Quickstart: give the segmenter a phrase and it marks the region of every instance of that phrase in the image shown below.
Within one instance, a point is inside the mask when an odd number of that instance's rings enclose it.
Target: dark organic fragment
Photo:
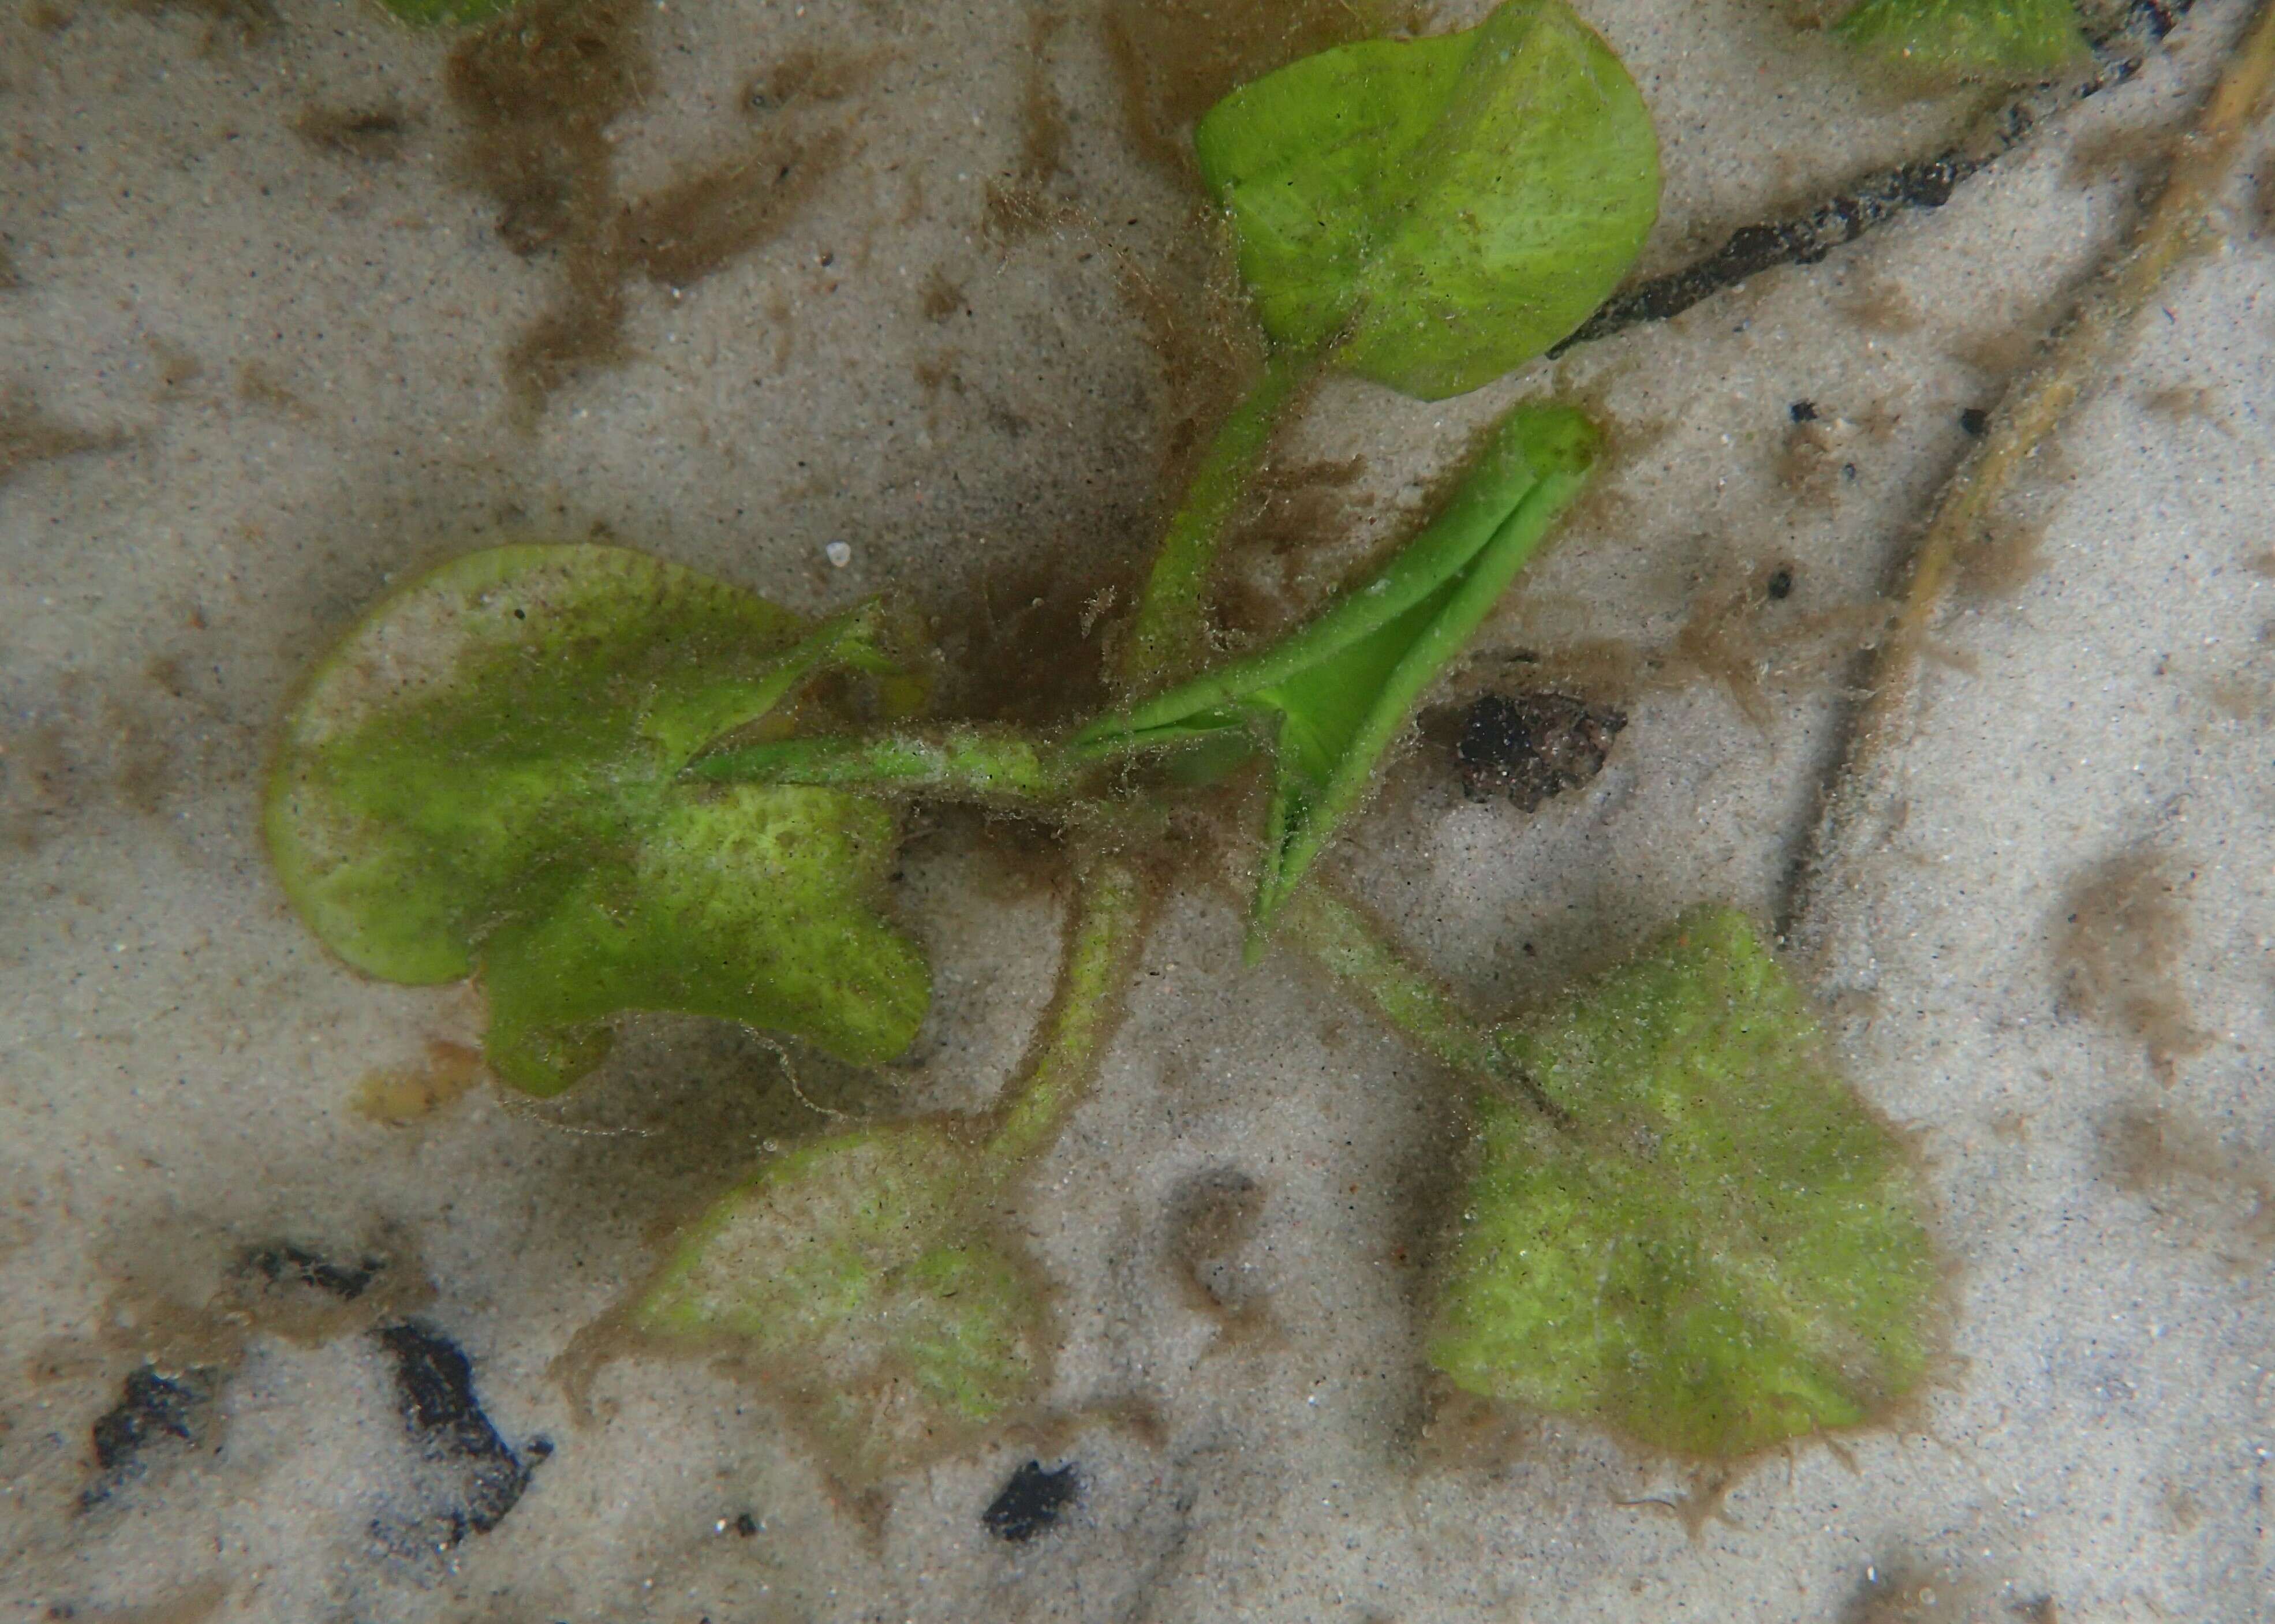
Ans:
[[[1464,792],[1474,801],[1503,793],[1523,812],[1532,812],[1548,798],[1594,779],[1604,766],[1614,738],[1628,724],[1624,712],[1559,692],[1542,691],[1483,696],[1464,711],[1456,754]]]
[[[21,389],[11,388],[0,391],[0,486],[4,486],[16,473],[39,462],[57,459],[87,452],[117,449],[126,438],[120,432],[87,430],[47,416]]]
[[[1551,358],[1635,326],[1671,319],[1704,299],[1780,265],[1811,265],[1883,223],[1910,211],[1941,208],[1959,185],[2024,144],[2048,121],[2068,106],[2134,78],[2193,4],[2193,0],[2135,0],[2120,20],[2088,34],[2093,64],[2082,74],[2037,85],[1988,111],[1965,140],[1933,155],[1861,177],[1842,192],[1803,215],[1743,226],[1710,253],[1687,265],[1623,289],[1604,303],[1584,323],[1547,351]]]
[[[1236,1167],[1219,1167],[1195,1176],[1181,1190],[1172,1209],[1169,1251],[1190,1303],[1228,1323],[1261,1315],[1264,1293],[1248,1276],[1237,1256],[1250,1239],[1264,1205],[1265,1191],[1256,1180]]]
[[[852,152],[850,125],[775,125],[775,115],[834,102],[859,88],[874,62],[793,52],[743,90],[744,110],[769,122],[739,153],[637,200],[619,194],[609,125],[638,102],[651,68],[641,31],[644,10],[631,0],[533,0],[469,34],[452,52],[444,85],[471,131],[464,158],[469,179],[496,203],[499,239],[518,257],[557,254],[562,268],[558,295],[508,349],[508,369],[521,414],[532,417],[552,392],[591,367],[623,360],[627,283],[636,274],[681,290],[777,237]]]
[[[532,1471],[506,1443],[484,1412],[474,1390],[470,1363],[463,1350],[435,1327],[415,1319],[380,1326],[373,1334],[395,1358],[397,1401],[407,1431],[427,1460],[458,1469],[461,1503],[447,1514],[452,1545],[467,1530],[488,1532],[513,1508],[532,1477]]]
[[[308,105],[291,125],[294,132],[306,146],[329,155],[380,162],[399,159],[412,120],[399,104],[390,101],[369,106]]]
[[[1078,1500],[1082,1485],[1077,1466],[1072,1462],[1048,1471],[1032,1459],[1017,1469],[980,1518],[990,1533],[1009,1543],[1026,1543],[1054,1526],[1068,1507]]]
[[[167,1437],[194,1446],[202,1440],[215,1386],[207,1372],[192,1369],[168,1373],[147,1363],[128,1373],[122,1383],[119,1401],[94,1422],[90,1437],[99,1476],[79,1496],[82,1511],[107,1500],[120,1484],[143,1469],[145,1449]]]
[[[2142,1040],[2157,1076],[2170,1083],[2180,1062],[2209,1048],[2212,1036],[2196,1025],[2182,986],[2190,930],[2184,902],[2185,880],[2154,852],[2137,850],[2120,853],[2080,874],[2065,896],[2064,920],[2055,943],[2064,1006]]]
[[[625,270],[636,268],[661,284],[684,289],[776,236],[841,165],[851,147],[847,131],[834,128],[806,138],[769,132],[742,155],[711,169],[691,174],[623,208],[610,249]]]
[[[304,1285],[349,1303],[363,1295],[387,1264],[383,1258],[366,1257],[351,1265],[338,1265],[311,1250],[291,1243],[282,1242],[250,1250],[246,1255],[246,1265],[274,1285]]]

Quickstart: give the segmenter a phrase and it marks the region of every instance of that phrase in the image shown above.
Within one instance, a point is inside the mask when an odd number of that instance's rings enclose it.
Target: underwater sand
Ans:
[[[1198,874],[1169,899],[1099,1085],[1036,1174],[1022,1217],[1060,1295],[1059,1431],[1005,1439],[846,1500],[762,1394],[703,1363],[630,1356],[600,1370],[585,1420],[549,1366],[650,1263],[669,1226],[822,1114],[984,1105],[1016,1061],[1056,959],[1047,850],[951,817],[916,832],[896,903],[933,956],[936,1008],[912,1056],[881,1081],[782,1067],[765,1044],[694,1021],[641,1020],[601,1073],[556,1103],[503,1097],[471,1064],[480,1013],[465,990],[375,986],[333,963],[288,911],[257,838],[263,754],[299,673],[389,581],[490,539],[613,537],[821,613],[888,586],[918,597],[1003,695],[1041,656],[1080,664],[1079,606],[1152,545],[1179,432],[1212,375],[1189,189],[1140,148],[1099,19],[1087,9],[719,0],[625,10],[620,110],[586,132],[637,233],[603,254],[538,201],[508,219],[476,183],[441,40],[347,4],[238,9],[18,0],[0,24],[0,1620],[2269,1620],[2275,1611],[2264,1484],[2275,1437],[2275,272],[2264,134],[2248,150],[2222,245],[2169,283],[2131,354],[2040,458],[2007,541],[1942,623],[1912,732],[1888,761],[1904,812],[1825,895],[1801,971],[1863,1095],[1915,1136],[1956,1277],[1951,1366],[1900,1425],[1757,1462],[1724,1484],[1568,1424],[1455,1428],[1422,1376],[1415,1276],[1458,1133],[1450,1081],[1281,956],[1241,971],[1239,906]],[[1628,712],[1601,775],[1531,812],[1463,799],[1443,752],[1412,752],[1338,861],[1418,954],[1484,1008],[1535,1001],[1702,899],[1779,911],[1871,605],[1999,375],[2133,218],[2148,168],[2124,138],[2186,120],[2242,9],[2203,0],[2166,53],[1931,214],[1442,406],[1334,384],[1282,450],[1286,465],[1365,458],[1309,499],[1349,545],[1235,573],[1259,617],[1287,612],[1404,522],[1475,427],[1528,394],[1584,398],[1613,425],[1618,464],[1493,625],[1460,691],[1492,685],[1522,649]],[[1933,147],[1964,110],[1885,100],[1770,4],[1587,0],[1651,102],[1667,149],[1667,208],[1644,268],[1676,265],[1734,227]],[[422,1451],[400,1411],[406,1357],[450,1386],[451,1355],[373,1334],[411,1311],[460,1354],[489,1442]],[[276,1275],[383,1260],[373,1285],[295,1318],[232,1298],[250,1254]],[[1077,1467],[1080,1494],[1031,1540],[1006,1540],[981,1515],[1033,1458]],[[701,213],[761,158],[797,176],[766,208]],[[1190,1218],[1208,1190],[1243,1191],[1209,1234],[1222,1256],[1197,1285]]]

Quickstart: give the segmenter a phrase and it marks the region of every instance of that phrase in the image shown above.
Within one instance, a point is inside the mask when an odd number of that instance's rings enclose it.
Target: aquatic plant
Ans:
[[[2011,83],[2050,76],[2078,63],[2087,54],[2087,42],[2072,0],[1863,0],[1836,23],[1834,32],[1844,44],[1922,80],[1983,79]]]
[[[858,1062],[897,1053],[922,1018],[929,972],[875,906],[903,798],[971,801],[1063,825],[1077,882],[1056,993],[1022,1067],[987,1119],[896,1122],[811,1141],[779,1155],[690,1228],[624,1311],[632,1330],[669,1343],[731,1346],[794,1399],[842,1477],[865,1480],[1037,1408],[1047,1394],[1052,1333],[1039,1272],[999,1218],[1095,1074],[1146,934],[1148,853],[1175,803],[1266,756],[1271,774],[1249,946],[1308,952],[1362,1002],[1446,1064],[1474,1095],[1478,1133],[1462,1222],[1440,1260],[1432,1360],[1463,1387],[1609,1424],[1664,1448],[1725,1456],[1870,1418],[1920,1381],[1930,1357],[1937,1273],[1916,1181],[1893,1135],[1832,1070],[1800,996],[1742,919],[1711,910],[1545,1017],[1509,1026],[1476,1021],[1311,872],[1417,710],[1589,477],[1597,431],[1568,406],[1512,412],[1432,522],[1295,631],[1236,660],[1205,662],[1204,616],[1214,559],[1274,431],[1314,371],[1334,368],[1424,399],[1470,389],[1547,349],[1597,307],[1630,264],[1655,214],[1659,175],[1648,115],[1617,57],[1559,0],[1512,0],[1467,32],[1330,49],[1235,91],[1198,125],[1199,169],[1226,209],[1271,350],[1260,376],[1209,444],[1119,641],[1117,701],[1078,727],[1046,731],[931,719],[896,620],[876,603],[814,626],[742,590],[621,548],[525,545],[473,554],[416,581],[375,608],[318,668],[292,716],[269,792],[268,832],[278,873],[308,925],[352,965],[398,981],[478,976],[490,1003],[488,1060],[505,1083],[551,1093],[601,1062],[616,1010],[682,1009],[788,1033]]]

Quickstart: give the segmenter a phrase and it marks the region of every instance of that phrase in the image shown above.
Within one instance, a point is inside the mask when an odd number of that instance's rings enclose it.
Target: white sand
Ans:
[[[1894,766],[1909,805],[1878,857],[1846,877],[1816,968],[1863,1093],[1918,1134],[1954,1263],[1958,1356],[1946,1383],[1901,1432],[1772,1460],[1697,1535],[1632,1501],[1675,1494],[1684,1481],[1577,1426],[1539,1429],[1521,1456],[1423,1469],[1414,1438],[1427,1416],[1400,1249],[1443,1182],[1454,1090],[1283,959],[1242,971],[1235,911],[1198,880],[1164,910],[1130,1019],[1025,1210],[1068,1335],[1055,1398],[1070,1412],[1148,1407],[1159,1430],[1081,1422],[1048,1457],[1078,1459],[1078,1508],[1026,1545],[993,1539],[978,1513],[1033,1448],[1008,1440],[890,1484],[875,1537],[825,1494],[805,1446],[748,1387],[691,1364],[634,1360],[599,1378],[601,1420],[578,1427],[548,1364],[653,1257],[658,1222],[819,1126],[776,1083],[767,1052],[692,1023],[644,1022],[601,1076],[553,1107],[477,1093],[415,1127],[388,1129],[350,1102],[367,1073],[471,1037],[465,996],[367,986],[328,959],[280,897],[255,837],[267,733],[309,660],[389,578],[508,529],[580,536],[601,528],[819,610],[887,585],[964,603],[1038,561],[1087,571],[1157,524],[1156,366],[1107,261],[1077,231],[1002,246],[980,233],[985,185],[1017,162],[1028,24],[1021,7],[660,6],[648,19],[655,81],[620,143],[629,191],[739,139],[729,102],[750,71],[801,46],[885,47],[854,159],[780,239],[682,296],[632,290],[628,363],[557,395],[533,434],[510,423],[500,359],[556,274],[499,244],[490,208],[454,184],[456,127],[438,87],[442,44],[336,5],[289,4],[262,42],[87,0],[64,27],[0,19],[0,226],[24,285],[0,294],[0,382],[121,446],[21,469],[0,491],[6,821],[20,842],[0,865],[0,1618],[1746,1620],[1861,1618],[1869,1573],[1936,1576],[1931,1617],[2009,1616],[2051,1597],[2064,1620],[2275,1619],[2275,1568],[2262,1499],[2274,1386],[2263,1210],[2275,1148],[2275,263],[2241,187],[2232,245],[2178,279],[2135,353],[2044,458],[2045,567],[2007,598],[1963,604]],[[2215,70],[2234,0],[2204,0],[2183,45],[1939,211],[1572,359],[1636,454],[1526,587],[1493,644],[1663,643],[1756,563],[1789,563],[1798,587],[1780,615],[1868,598],[1961,445],[1957,414],[1995,382],[1961,358],[2044,307],[2131,217],[2138,170],[2081,185],[2072,153],[2108,130],[2174,127]],[[1488,1008],[1549,991],[1684,905],[1727,897],[1766,912],[1807,819],[1840,668],[1797,659],[1756,722],[1711,683],[1640,698],[1609,767],[1531,819],[1448,789],[1444,763],[1417,758],[1349,845],[1347,867],[1445,975]],[[93,1425],[146,1348],[180,1361],[187,1333],[155,1305],[204,1303],[242,1247],[286,1237],[337,1254],[414,1244],[483,1401],[515,1446],[556,1450],[491,1533],[421,1559],[374,1534],[433,1510],[367,1338],[310,1347],[255,1330],[217,1402],[218,1448],[153,1450],[148,1470],[81,1515]],[[1650,264],[1764,210],[1918,151],[1950,110],[1862,95],[1765,7],[1597,0],[1583,8],[1630,58],[1667,149],[1667,215]],[[918,843],[902,900],[939,978],[938,1011],[906,1077],[918,1103],[970,1105],[1006,1074],[1047,986],[1053,918],[959,830]],[[2159,1083],[2139,1039],[2067,1006],[2055,953],[2067,895],[2096,864],[2148,853],[2184,882],[2175,983],[2206,1043]],[[1105,61],[1085,14],[1051,47],[1050,78],[1072,110],[1060,193],[1116,226],[1140,264],[1180,229],[1175,191],[1128,155]],[[1338,386],[1296,438],[1305,454],[1369,456],[1370,523],[1386,528],[1462,432],[1518,394],[1551,387],[1538,366],[1478,398],[1428,408]],[[1265,1188],[1241,1261],[1276,1333],[1234,1343],[1172,1280],[1168,1215],[1182,1182],[1236,1167]],[[307,102],[389,97],[419,115],[404,156],[386,164],[312,153],[287,126]],[[2218,1154],[2205,1175],[2143,1192],[2118,1177],[2111,1138],[2128,1112],[2157,1107]],[[1780,482],[1789,403],[1848,420],[1820,485]],[[971,314],[928,321],[918,291],[935,265],[964,285]],[[926,392],[916,366],[952,352],[965,389]],[[1877,329],[1889,286],[1918,320]]]

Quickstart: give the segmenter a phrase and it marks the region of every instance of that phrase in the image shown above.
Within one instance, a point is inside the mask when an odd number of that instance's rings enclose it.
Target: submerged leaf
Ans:
[[[2080,61],[2088,49],[2072,0],[1863,0],[1836,24],[1835,32],[1848,46],[1927,79],[1984,79],[2012,83],[2050,76]]]
[[[1617,57],[1561,0],[1509,0],[1475,29],[1406,42],[1371,41],[1324,51],[1242,87],[1203,118],[1194,138],[1204,178],[1228,208],[1238,236],[1240,265],[1274,339],[1303,351],[1335,344],[1335,365],[1412,395],[1435,399],[1472,389],[1546,350],[1589,316],[1626,271],[1656,217],[1659,185],[1656,140],[1639,94]]]
[[[480,973],[493,1012],[485,1057],[503,1079],[536,1093],[565,1088],[606,1053],[608,1015],[631,1008],[683,1010],[790,1031],[858,1062],[889,1058],[911,1040],[929,997],[922,957],[873,911],[896,835],[882,803],[825,789],[704,787],[676,776],[710,740],[767,717],[812,674],[834,666],[885,668],[868,609],[815,628],[750,593],[626,548],[526,545],[479,551],[425,575],[374,608],[321,664],[289,721],[265,809],[270,853],[285,889],[312,929],[351,965],[389,980],[425,984]]]
[[[482,21],[512,9],[518,0],[380,0],[380,4],[400,21],[415,27],[462,26]]]
[[[840,1477],[865,1483],[896,1467],[949,1452],[1035,1404],[1047,1383],[1049,1363],[1045,1288],[1025,1258],[992,1237],[986,1195],[994,1186],[981,1155],[935,1123],[917,1123],[856,1132],[813,1143],[771,1162],[753,1182],[724,1198],[702,1219],[631,1310],[632,1328],[654,1337],[728,1346],[791,1401],[794,1414],[815,1432]]]
[[[1941,1273],[1924,1223],[1924,1198],[1893,1130],[1870,1113],[1833,1069],[1803,998],[1740,913],[1707,908],[1688,915],[1661,940],[1502,1041],[1548,1101],[1569,1118],[1553,1126],[1533,1107],[1504,1096],[1482,1102],[1478,1158],[1462,1202],[1464,1219],[1440,1273],[1431,1361],[1465,1391],[1601,1422],[1647,1444],[1698,1456],[1736,1457],[1798,1436],[1872,1422],[1924,1379],[1933,1350]]]
[[[1588,475],[1599,437],[1585,418],[1566,407],[1526,407],[1511,413],[1445,510],[1381,570],[1287,639],[1091,725],[1071,741],[1074,751],[1093,754],[1182,745],[1258,726],[1274,739],[1276,780],[1254,918],[1265,927],[1364,793],[1380,758],[1409,721],[1427,684],[1456,656]]]

